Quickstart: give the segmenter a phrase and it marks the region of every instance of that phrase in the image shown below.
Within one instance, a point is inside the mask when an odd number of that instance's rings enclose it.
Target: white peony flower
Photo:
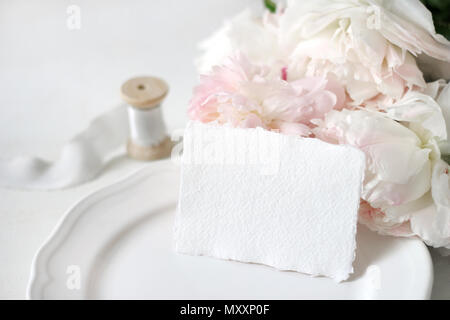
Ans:
[[[434,138],[438,141],[447,141],[447,127],[441,106],[434,100],[432,96],[416,91],[409,91],[400,99],[391,105],[381,106],[381,109],[385,112],[386,116],[394,120],[405,123],[414,131],[427,130],[429,136],[427,140],[430,138]],[[430,84],[432,87],[434,84]]]
[[[382,113],[368,110],[344,110],[340,112],[334,111],[329,112],[314,131],[318,137],[334,143],[349,144],[359,148],[367,154],[367,169],[360,212],[360,222],[379,233],[400,236],[418,235],[430,246],[450,248],[450,166],[442,160],[439,146],[448,143],[447,128],[449,124],[447,114],[449,85],[445,85],[442,81],[428,84],[426,91],[429,95],[416,92],[408,92],[403,98],[393,105],[386,107],[386,111]]]
[[[200,47],[204,53],[202,57],[197,60],[197,66],[200,74],[206,74],[210,72],[214,66],[224,64],[228,57],[239,51],[243,53],[252,63],[259,65],[277,65],[283,58],[282,50],[278,42],[278,16],[265,11],[264,15],[257,14],[247,9],[224,23],[223,27],[208,39],[201,43]]]
[[[444,86],[436,100],[439,105],[440,105],[442,113],[446,123],[447,135],[448,133],[447,141],[440,141],[439,145],[441,150],[441,153],[449,157],[450,153],[450,83]],[[440,83],[442,84],[442,80]]]
[[[289,0],[281,25],[286,41],[292,42],[291,38],[295,37],[299,40],[311,38],[328,28],[335,29],[341,22],[348,23],[352,29],[351,33],[354,38],[356,46],[363,50],[367,57],[378,59],[377,63],[381,62],[386,46],[386,40],[391,44],[408,51],[416,56],[422,52],[439,60],[450,61],[450,43],[442,35],[436,34],[431,13],[426,8],[419,0],[317,0],[311,1]]]
[[[313,76],[324,72],[333,73],[346,85],[348,92],[357,105],[376,97],[380,94],[395,99],[402,97],[406,88],[425,88],[425,82],[413,56],[423,52],[436,58],[450,61],[450,44],[446,39],[435,32],[430,12],[418,0],[404,1],[359,0],[327,0],[305,1],[291,0],[280,22],[281,43],[293,49],[291,59],[301,66],[292,72],[295,74]]]
[[[221,64],[224,58],[238,50],[247,56],[253,63],[271,66],[277,74],[281,68],[288,67],[287,72],[290,81],[307,76],[328,76],[332,73],[345,87],[357,106],[373,99],[384,103],[388,97],[393,102],[401,97],[407,89],[424,89],[426,85],[422,73],[417,66],[414,56],[423,52],[435,58],[450,61],[450,43],[435,32],[430,12],[417,0],[384,1],[380,0],[318,0],[310,1],[290,0],[284,9],[275,14],[267,12],[261,17],[246,11],[228,22],[217,34],[203,44],[205,52],[199,63],[201,73],[208,72],[213,65]]]
[[[450,165],[446,162],[440,159],[440,155],[448,156],[450,154],[449,149],[449,137],[445,140],[439,140],[439,142],[428,142],[429,145],[434,145],[434,156],[432,162],[431,199],[428,210],[424,213],[414,213],[411,217],[411,227],[414,233],[418,234],[427,244],[436,247],[445,247],[450,249]],[[436,93],[430,93],[436,97],[446,123],[447,134],[450,134],[450,84],[444,84],[440,81],[434,84],[437,88]],[[421,136],[430,137],[430,130],[424,130],[426,133]]]
[[[331,111],[326,115],[324,120],[318,122],[319,127],[313,130],[317,137],[324,140],[340,144],[348,144],[358,148],[365,152],[367,159],[365,180],[362,198],[375,208],[379,208],[383,211],[392,206],[398,206],[419,199],[430,190],[431,172],[431,163],[429,157],[431,150],[423,147],[421,139],[415,133],[399,123],[380,114],[362,110],[342,110],[341,112]],[[402,220],[404,217],[393,217],[389,218]]]
[[[420,212],[413,212],[411,216],[411,228],[413,232],[421,237],[428,245],[436,247],[445,247],[450,249],[450,174],[449,176],[450,167],[447,163],[441,160],[437,160],[433,165],[432,180],[432,188],[431,192],[432,198],[432,203],[424,210]]]

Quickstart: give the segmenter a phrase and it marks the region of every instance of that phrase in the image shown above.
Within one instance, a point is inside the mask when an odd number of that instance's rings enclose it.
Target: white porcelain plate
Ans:
[[[339,284],[327,278],[315,278],[295,272],[281,272],[266,266],[219,260],[207,257],[195,257],[177,254],[173,251],[172,232],[172,222],[176,209],[179,185],[179,169],[169,161],[157,162],[126,179],[87,197],[69,210],[46,243],[38,252],[34,261],[27,296],[32,299],[427,299],[430,295],[432,284],[432,264],[427,248],[418,239],[398,239],[390,237],[382,237],[361,226],[358,227],[358,246],[355,264],[355,273],[348,281]]]

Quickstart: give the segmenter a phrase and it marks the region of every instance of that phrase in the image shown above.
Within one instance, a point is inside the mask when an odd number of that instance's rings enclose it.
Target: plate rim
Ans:
[[[60,236],[65,237],[60,233],[64,232],[64,227],[70,230],[72,225],[76,222],[78,214],[83,211],[83,207],[95,203],[100,199],[116,192],[124,187],[128,184],[133,184],[136,180],[143,179],[153,174],[160,173],[161,169],[168,170],[174,170],[178,167],[169,159],[152,162],[152,165],[137,169],[132,172],[105,186],[101,187],[89,194],[80,198],[76,201],[66,210],[53,228],[49,235],[39,247],[33,257],[30,269],[31,269],[29,278],[26,289],[26,300],[40,300],[44,297],[36,297],[35,294],[42,291],[51,280],[51,276],[47,270],[47,263],[44,263],[49,259],[44,259],[44,256],[50,254],[60,246],[63,241],[54,241]],[[41,272],[41,276],[44,275],[45,280],[38,281],[39,269]],[[75,218],[73,222],[69,223],[71,217]]]
[[[42,294],[46,286],[51,282],[52,278],[48,271],[48,257],[58,249],[64,241],[64,238],[70,231],[85,207],[97,202],[101,199],[115,193],[129,185],[136,183],[136,180],[145,179],[155,174],[180,169],[180,168],[169,159],[154,162],[149,166],[137,169],[112,183],[102,187],[91,193],[82,197],[67,209],[57,223],[50,234],[36,252],[32,260],[30,274],[26,290],[26,300],[39,300],[43,299]],[[428,275],[427,287],[424,288],[422,299],[426,300],[431,298],[434,279],[433,263],[427,246],[418,237],[413,237],[417,242],[426,260],[419,267],[420,272]]]

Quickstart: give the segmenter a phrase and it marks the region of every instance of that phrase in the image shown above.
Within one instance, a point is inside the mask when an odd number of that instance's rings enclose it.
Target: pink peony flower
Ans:
[[[235,127],[260,127],[285,133],[303,136],[309,136],[313,125],[311,119],[321,119],[328,112],[333,109],[341,109],[344,105],[346,97],[344,89],[331,79],[326,79],[322,77],[309,77],[289,82],[282,79],[286,77],[285,70],[280,69],[278,76],[272,76],[267,67],[252,65],[244,55],[238,55],[231,58],[222,66],[215,66],[210,74],[201,76],[201,83],[195,90],[188,112],[191,119],[207,122],[215,121],[222,124],[229,124]]]

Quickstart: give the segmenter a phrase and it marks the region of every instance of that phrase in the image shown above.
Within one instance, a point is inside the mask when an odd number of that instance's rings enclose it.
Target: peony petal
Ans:
[[[271,29],[266,27],[262,18],[250,10],[247,9],[226,22],[223,27],[210,38],[205,41],[201,44],[201,48],[204,52],[203,56],[196,62],[200,73],[209,73],[213,66],[222,64],[228,56],[232,55],[237,49],[249,57],[252,62],[259,64],[271,64],[275,61],[280,59],[283,55],[276,36]]]
[[[435,137],[441,140],[447,140],[447,130],[445,120],[440,106],[434,99],[427,95],[414,91],[410,91],[401,99],[392,105],[383,108],[387,116],[398,121],[410,122],[419,124],[424,128],[431,132],[433,137]]]
[[[444,80],[442,79],[431,82],[428,82],[422,93],[429,96],[437,101],[438,96],[441,92],[443,88],[447,85],[447,82]]]
[[[365,101],[373,98],[378,95],[380,91],[374,82],[365,81],[351,80],[347,82],[347,90],[350,96],[355,102],[355,104],[361,104]]]
[[[386,141],[384,142],[366,146],[361,148],[368,156],[368,169],[376,173],[380,179],[394,183],[400,184],[404,184],[408,183],[411,177],[420,174],[428,162],[430,150],[422,149],[418,146],[400,142],[394,142]],[[391,140],[395,140],[394,136]]]
[[[400,205],[407,202],[416,200],[430,190],[431,168],[429,160],[430,149],[422,147],[422,142],[415,133],[399,123],[376,113],[363,110],[350,111],[345,109],[339,112],[331,110],[325,117],[324,122],[317,122],[318,128],[312,130],[317,137],[327,141],[334,140],[341,144],[349,144],[363,150],[367,157],[367,170],[363,193],[363,198],[377,207],[385,207],[393,205]]]
[[[447,134],[450,135],[450,83],[448,83],[442,90],[436,102],[440,105],[442,113],[446,123],[446,126]],[[441,143],[441,152],[444,154],[450,154],[450,136],[446,137],[448,138],[446,142]]]
[[[424,89],[427,85],[423,77],[423,73],[422,73],[417,65],[416,60],[410,54],[406,54],[404,63],[393,67],[395,71],[400,77],[400,78],[404,80],[409,84],[410,88],[414,85]]]
[[[428,161],[419,173],[410,176],[410,179],[404,183],[396,183],[380,179],[379,177],[374,178],[373,180],[365,181],[362,197],[374,206],[382,209],[389,213],[391,218],[395,213],[387,210],[393,206],[398,207],[419,199],[430,190],[431,165]]]
[[[442,60],[450,61],[450,43],[441,35],[436,34],[431,13],[419,0],[397,0],[393,1],[383,1],[383,5],[386,9],[388,15],[386,21],[383,19],[382,26],[389,30],[388,35],[397,34],[391,41],[401,47],[404,41],[413,41],[412,45],[416,53],[424,52],[430,56]],[[408,36],[402,34],[404,30],[408,32]],[[390,22],[395,20],[396,24]]]
[[[297,123],[281,122],[274,127],[279,130],[281,133],[291,135],[306,137],[310,136],[311,132],[311,129],[307,126],[303,124]]]
[[[436,220],[436,228],[441,236],[444,237],[450,238],[450,166],[445,162],[439,159],[434,165],[432,179],[432,196],[437,209]]]
[[[450,249],[450,191],[449,187],[450,181],[449,173],[450,167],[444,162],[438,159],[433,166],[432,189],[432,200],[435,202],[427,208],[421,211],[413,213],[411,217],[411,226],[413,231],[417,234],[429,245],[435,247],[446,247]]]
[[[365,201],[361,201],[359,212],[359,222],[367,227],[371,230],[377,232],[382,235],[386,235],[402,237],[409,237],[414,235],[410,227],[409,221],[399,222],[394,222],[387,218],[385,213],[378,209],[372,207],[369,203]]]
[[[450,237],[442,237],[436,228],[436,220],[437,212],[436,207],[433,205],[429,207],[412,215],[410,222],[412,231],[424,240],[427,245],[435,247],[446,247],[450,248]]]

